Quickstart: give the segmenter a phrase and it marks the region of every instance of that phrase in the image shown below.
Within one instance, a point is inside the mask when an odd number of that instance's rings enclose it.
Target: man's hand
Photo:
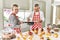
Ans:
[[[42,23],[42,20],[38,21],[41,23]]]

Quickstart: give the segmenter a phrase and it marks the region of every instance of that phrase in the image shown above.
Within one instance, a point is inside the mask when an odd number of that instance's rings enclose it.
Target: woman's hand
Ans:
[[[21,21],[17,24],[22,24],[24,22],[22,21]]]
[[[20,24],[24,23],[22,22],[24,21],[20,21]]]

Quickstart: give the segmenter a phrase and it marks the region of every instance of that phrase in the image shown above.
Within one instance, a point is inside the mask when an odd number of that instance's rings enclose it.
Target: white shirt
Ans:
[[[40,13],[40,18],[44,23],[44,14],[41,10]],[[34,14],[34,10],[30,15],[29,17],[31,20],[31,22]],[[40,12],[36,12],[36,16],[38,13]]]

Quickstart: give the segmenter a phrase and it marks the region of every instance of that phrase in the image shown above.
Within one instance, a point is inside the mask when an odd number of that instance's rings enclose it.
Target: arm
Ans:
[[[44,14],[41,10],[40,15],[40,20],[44,22]]]
[[[33,13],[34,14],[32,11],[31,13],[27,19],[29,20],[27,21],[31,21],[33,17]]]
[[[15,16],[14,15],[10,15],[9,19],[9,23],[13,26],[15,26],[17,22]]]

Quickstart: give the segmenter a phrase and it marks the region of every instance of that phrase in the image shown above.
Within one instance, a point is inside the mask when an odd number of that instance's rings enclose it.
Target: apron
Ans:
[[[33,20],[34,23],[32,27],[32,29],[37,29],[38,27],[38,29],[42,28],[42,23],[38,22],[40,21],[40,13],[37,14],[37,16],[34,12],[33,18],[32,22]]]

